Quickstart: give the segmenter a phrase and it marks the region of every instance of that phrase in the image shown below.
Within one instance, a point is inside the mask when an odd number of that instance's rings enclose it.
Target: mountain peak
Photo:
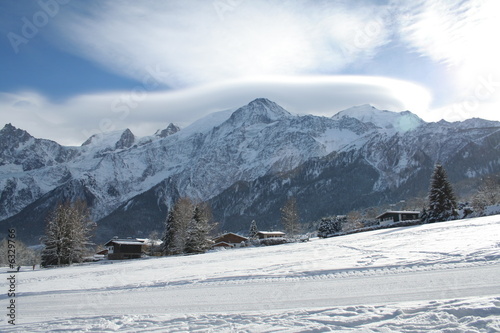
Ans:
[[[1,141],[5,141],[10,144],[13,144],[14,142],[21,143],[19,142],[24,142],[28,140],[33,137],[30,134],[24,130],[20,129],[17,128],[10,123],[9,123],[4,126],[4,128],[0,130],[0,137]]]
[[[128,129],[121,131],[116,131],[104,133],[98,133],[93,135],[82,144],[82,146],[96,147],[100,150],[107,151],[111,150],[118,149],[128,148],[132,146],[135,141],[135,137],[133,133]]]
[[[115,149],[121,149],[128,148],[132,146],[135,140],[135,137],[133,133],[127,128],[122,134],[120,138],[116,143],[115,145]]]
[[[410,112],[411,111],[396,112],[384,110],[380,110],[369,104],[365,104],[363,105],[355,106],[339,112],[332,117],[333,119],[338,120],[346,118],[353,118],[365,123],[370,123],[378,127],[386,129],[392,129],[398,132],[406,132],[414,129],[424,123],[424,121],[416,115]]]
[[[158,130],[155,134],[155,136],[157,136],[163,138],[174,134],[181,130],[180,129],[180,128],[172,123],[170,123],[166,128],[162,130]]]
[[[291,114],[276,103],[265,98],[257,98],[246,105],[236,110],[231,116],[229,120],[232,123],[239,123],[242,125],[250,125],[258,123],[262,123],[266,124],[291,117]]]

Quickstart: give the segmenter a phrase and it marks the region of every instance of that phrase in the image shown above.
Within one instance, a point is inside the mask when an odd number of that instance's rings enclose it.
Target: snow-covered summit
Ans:
[[[237,124],[241,126],[247,126],[259,123],[268,124],[280,120],[293,117],[290,113],[277,104],[265,98],[257,98],[246,105],[238,109],[233,113],[228,121],[234,125]]]
[[[355,106],[339,112],[332,117],[333,119],[338,120],[345,118],[354,118],[364,123],[371,123],[378,127],[385,129],[391,129],[400,132],[406,132],[414,129],[425,123],[423,120],[409,111],[395,112],[384,110],[380,110],[368,104],[357,106]]]
[[[208,114],[208,115],[200,119],[195,121],[185,128],[184,128],[177,133],[176,132],[176,136],[181,137],[186,137],[196,133],[205,133],[220,125],[226,121],[231,115],[235,110],[233,109],[227,109],[229,110],[220,111]]]
[[[119,130],[106,133],[98,133],[93,135],[82,144],[82,148],[84,148],[84,151],[93,151],[103,153],[101,152],[113,151],[118,149],[122,149],[129,148],[135,143],[136,139],[133,133],[128,129],[123,130]]]

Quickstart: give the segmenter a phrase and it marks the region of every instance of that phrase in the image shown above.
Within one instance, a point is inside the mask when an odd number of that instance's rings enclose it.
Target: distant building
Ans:
[[[420,215],[420,211],[386,211],[386,212],[376,217],[380,222],[381,225],[387,224],[395,222],[405,221],[412,220],[418,220]]]
[[[104,245],[108,251],[108,259],[115,260],[141,258],[143,252],[144,240],[135,239],[131,238],[123,239],[113,238]]]
[[[285,237],[285,233],[284,232],[276,231],[260,231],[257,233],[257,237],[260,239],[279,238],[283,238]]]
[[[213,247],[223,247],[227,248],[240,247],[248,240],[248,238],[232,233],[226,233],[214,239],[214,243]]]

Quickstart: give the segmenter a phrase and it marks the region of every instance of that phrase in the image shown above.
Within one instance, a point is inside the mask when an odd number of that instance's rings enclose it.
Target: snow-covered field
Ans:
[[[318,332],[341,331],[370,332],[500,332],[500,215],[488,217],[426,225],[380,230],[327,239],[314,239],[310,242],[266,247],[234,249],[198,255],[96,263],[57,269],[31,270],[27,267],[16,273],[16,326],[8,324],[7,309],[8,271],[2,267],[0,306],[3,310],[0,332],[278,332]]]

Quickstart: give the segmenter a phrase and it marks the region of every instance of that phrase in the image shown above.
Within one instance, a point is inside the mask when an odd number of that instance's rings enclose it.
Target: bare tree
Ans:
[[[40,252],[33,249],[27,246],[21,241],[19,239],[15,239],[15,244],[16,264],[22,266],[31,265],[35,265],[40,263]],[[9,266],[8,258],[9,250],[8,241],[5,237],[0,243],[0,266]]]
[[[147,243],[148,255],[150,256],[154,256],[160,249],[159,245],[157,245],[158,239],[159,239],[159,235],[158,231],[154,230],[149,234]]]
[[[95,228],[95,223],[91,221],[89,211],[84,201],[78,201],[73,203],[67,202],[58,204],[54,211],[50,214],[47,222],[45,235],[42,240],[45,246],[42,252],[42,266],[53,265],[60,265],[71,264],[75,262],[81,262],[87,251],[89,245],[91,245],[90,241],[91,231]]]
[[[283,225],[285,229],[286,234],[292,239],[299,235],[300,231],[300,219],[297,206],[297,202],[295,197],[290,197],[281,209],[281,220]]]
[[[364,215],[359,211],[356,210],[349,212],[345,217],[342,224],[342,230],[346,232],[359,229],[364,227],[363,221],[365,220]]]
[[[481,214],[484,214],[485,208],[492,205],[498,204],[500,201],[500,177],[496,176],[488,176],[482,180],[477,192],[472,198],[472,205],[474,208],[474,210]]]
[[[173,236],[172,243],[172,253],[175,254],[183,253],[186,247],[187,233],[188,226],[193,216],[195,207],[193,203],[190,198],[184,197],[178,200],[175,204],[172,212],[173,216],[172,215],[173,220],[172,231]]]

